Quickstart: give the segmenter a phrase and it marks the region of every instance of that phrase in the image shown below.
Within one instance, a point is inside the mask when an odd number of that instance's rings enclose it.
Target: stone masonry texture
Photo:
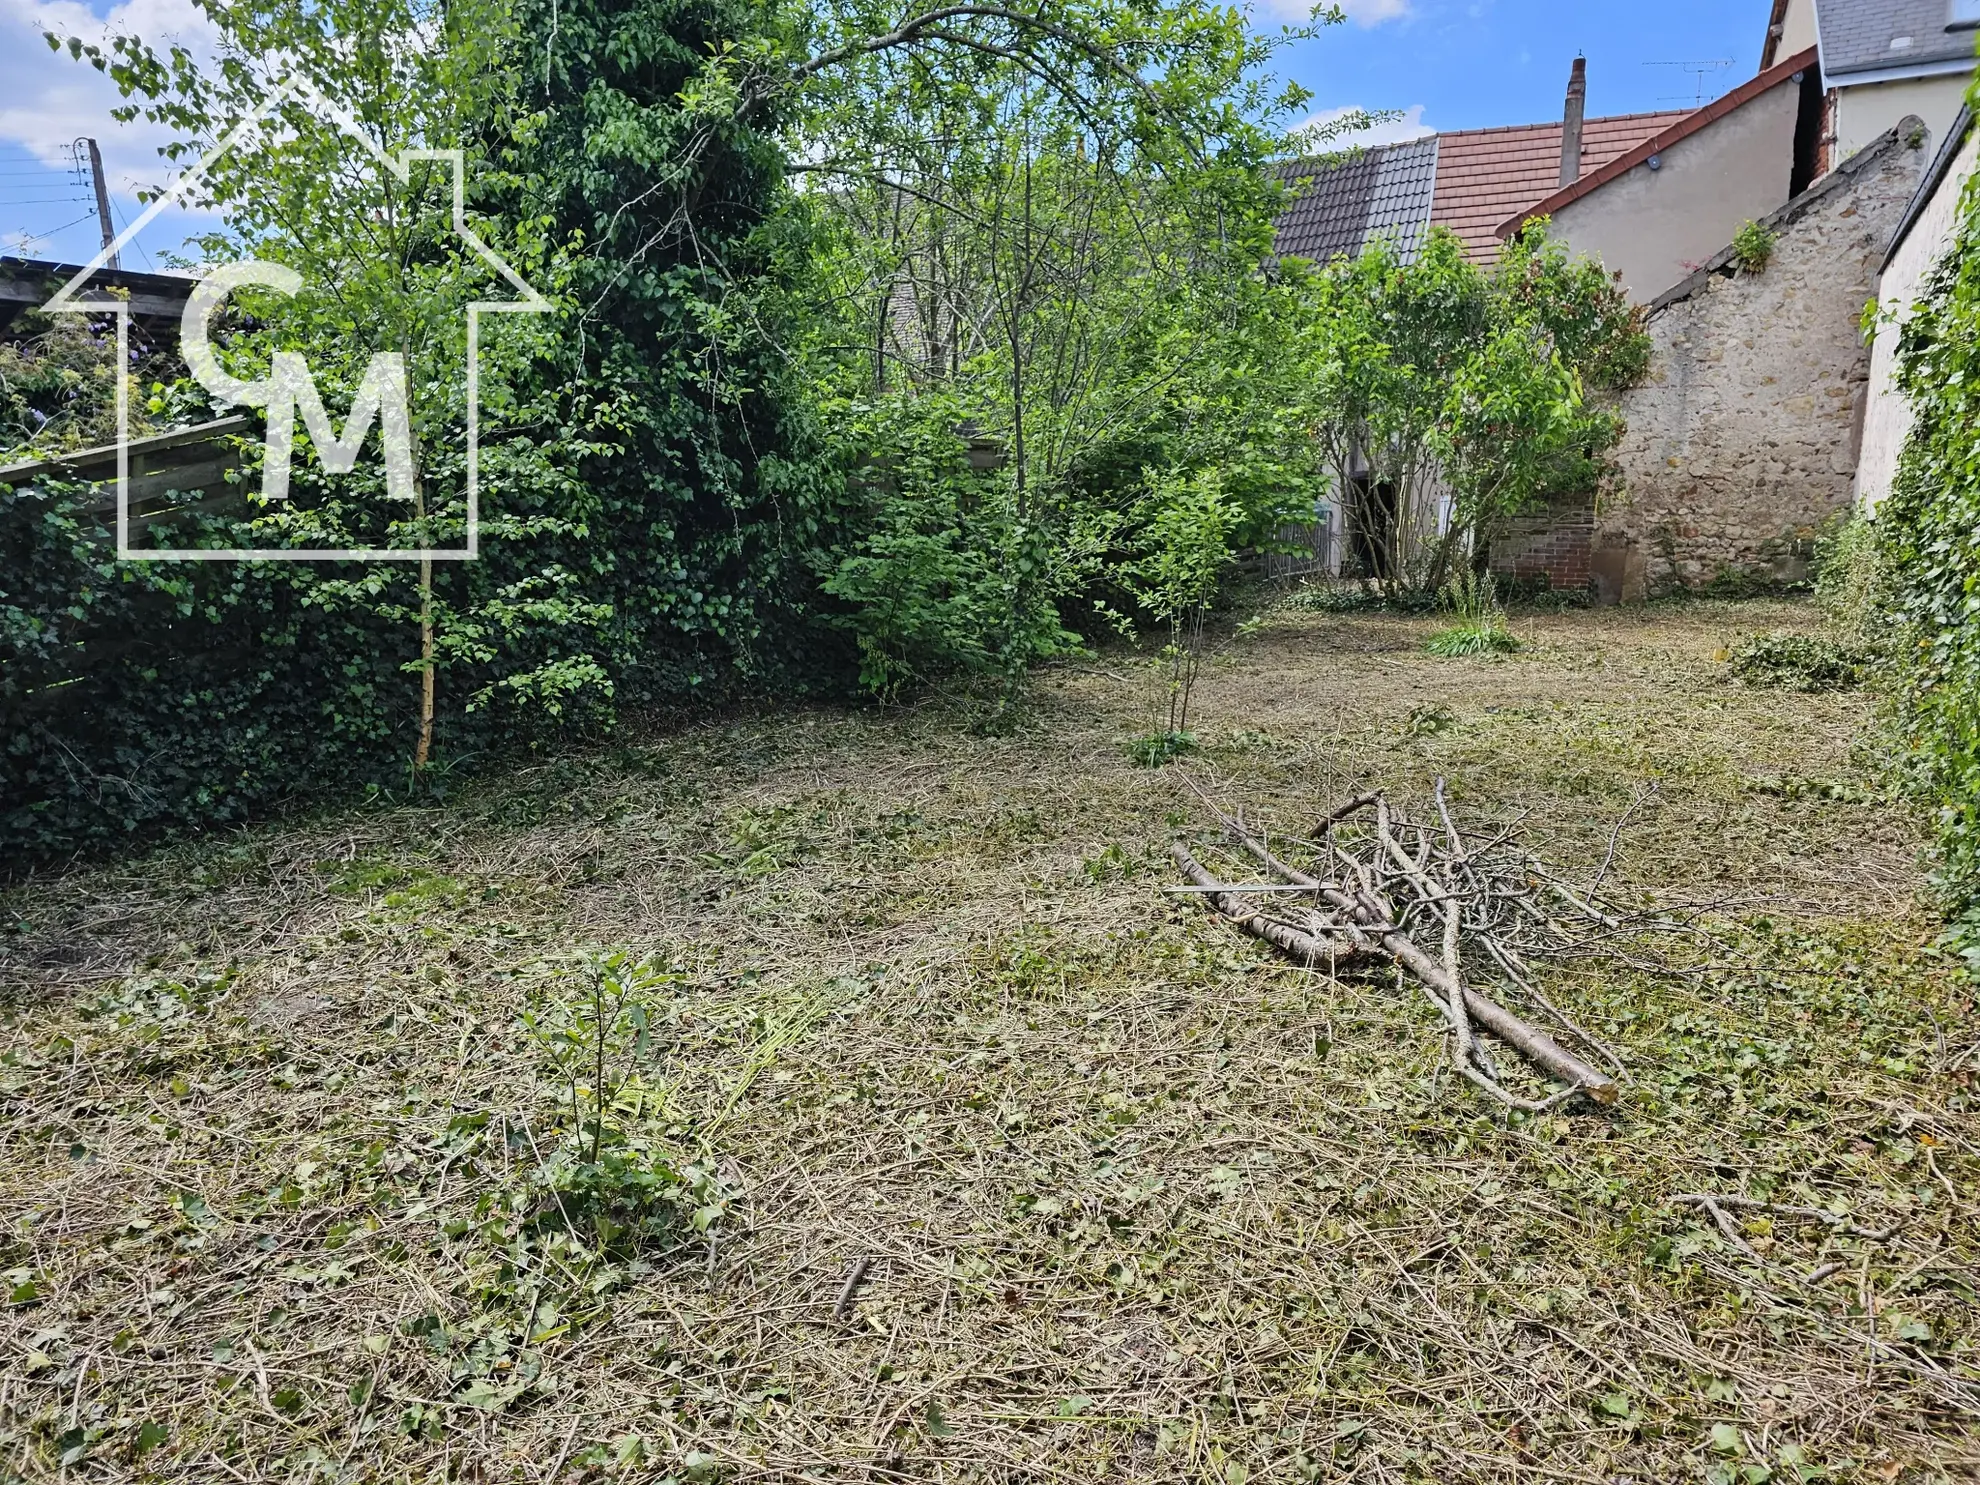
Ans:
[[[1761,273],[1738,270],[1724,252],[1651,306],[1652,361],[1647,381],[1621,398],[1629,429],[1616,453],[1623,481],[1595,521],[1592,562],[1606,592],[1629,601],[1670,587],[1698,587],[1730,574],[1777,582],[1805,577],[1811,543],[1825,521],[1850,506],[1871,355],[1859,328],[1864,305],[1874,295],[1877,267],[1926,163],[1910,129],[1902,125],[1767,220],[1779,236],[1772,259]],[[1541,532],[1521,533],[1529,568],[1545,567],[1549,556],[1569,569],[1568,550],[1590,538],[1584,530],[1562,531],[1566,547],[1543,558]],[[1563,529],[1582,525],[1564,512]]]

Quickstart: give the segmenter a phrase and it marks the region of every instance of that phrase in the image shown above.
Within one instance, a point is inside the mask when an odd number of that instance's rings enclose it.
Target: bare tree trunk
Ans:
[[[421,600],[421,705],[419,730],[414,759],[414,771],[423,770],[429,763],[434,730],[435,710],[435,631],[433,621],[433,566],[431,558],[423,558],[421,562],[420,590]]]

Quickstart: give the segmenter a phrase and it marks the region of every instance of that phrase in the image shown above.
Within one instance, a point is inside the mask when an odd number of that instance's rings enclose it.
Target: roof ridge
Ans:
[[[1439,131],[1439,137],[1470,136],[1512,133],[1562,128],[1562,120],[1553,120],[1527,124],[1489,126],[1469,129]],[[1648,111],[1610,115],[1589,116],[1584,122],[1584,127],[1605,123],[1631,122],[1668,116],[1676,118],[1688,114],[1690,109]]]
[[[1508,236],[1535,218],[1544,217],[1588,195],[1732,113],[1783,86],[1789,86],[1818,61],[1817,50],[1811,47],[1764,71],[1708,104],[1687,112],[1673,124],[1502,221],[1494,231],[1501,239]]]

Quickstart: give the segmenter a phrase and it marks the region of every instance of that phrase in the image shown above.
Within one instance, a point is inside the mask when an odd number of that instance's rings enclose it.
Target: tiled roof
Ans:
[[[1816,50],[1811,48],[1773,66],[1706,106],[1684,115],[1674,123],[1605,163],[1584,171],[1577,181],[1517,210],[1496,228],[1499,237],[1508,237],[1532,217],[1549,216],[1701,130],[1781,86],[1794,86],[1805,68],[1816,66]]]
[[[1915,67],[1973,59],[1975,55],[1975,30],[1970,26],[1949,28],[1949,0],[1822,0],[1817,8],[1822,66],[1826,77],[1839,80],[1847,73]]]
[[[1356,256],[1367,242],[1380,236],[1390,239],[1403,261],[1412,261],[1426,231],[1437,172],[1439,141],[1437,137],[1364,149],[1338,159],[1297,161],[1280,167],[1294,198],[1277,223],[1278,252],[1323,263],[1339,256]]]
[[[1431,222],[1453,228],[1475,261],[1494,259],[1500,246],[1496,230],[1503,221],[1555,192],[1559,185],[1563,124],[1555,123],[1462,131],[1440,134]],[[1692,109],[1586,119],[1584,124],[1581,169],[1585,176],[1691,114]]]

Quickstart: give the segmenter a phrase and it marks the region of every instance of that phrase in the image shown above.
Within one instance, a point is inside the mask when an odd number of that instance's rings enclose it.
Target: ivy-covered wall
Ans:
[[[273,806],[286,797],[391,775],[408,754],[411,680],[401,669],[415,649],[412,634],[347,611],[334,614],[307,601],[314,572],[290,566],[201,563],[119,563],[95,486],[44,481],[20,488],[0,487],[0,862],[10,869],[169,825],[219,826]]]
[[[1960,937],[1980,961],[1980,178],[1968,181],[1960,197],[1957,228],[1951,248],[1925,282],[1925,293],[1903,330],[1897,357],[1900,387],[1914,418],[1890,493],[1877,508],[1874,526],[1884,600],[1895,619],[1892,677],[1897,723],[1915,779],[1937,803],[1941,882]]]

